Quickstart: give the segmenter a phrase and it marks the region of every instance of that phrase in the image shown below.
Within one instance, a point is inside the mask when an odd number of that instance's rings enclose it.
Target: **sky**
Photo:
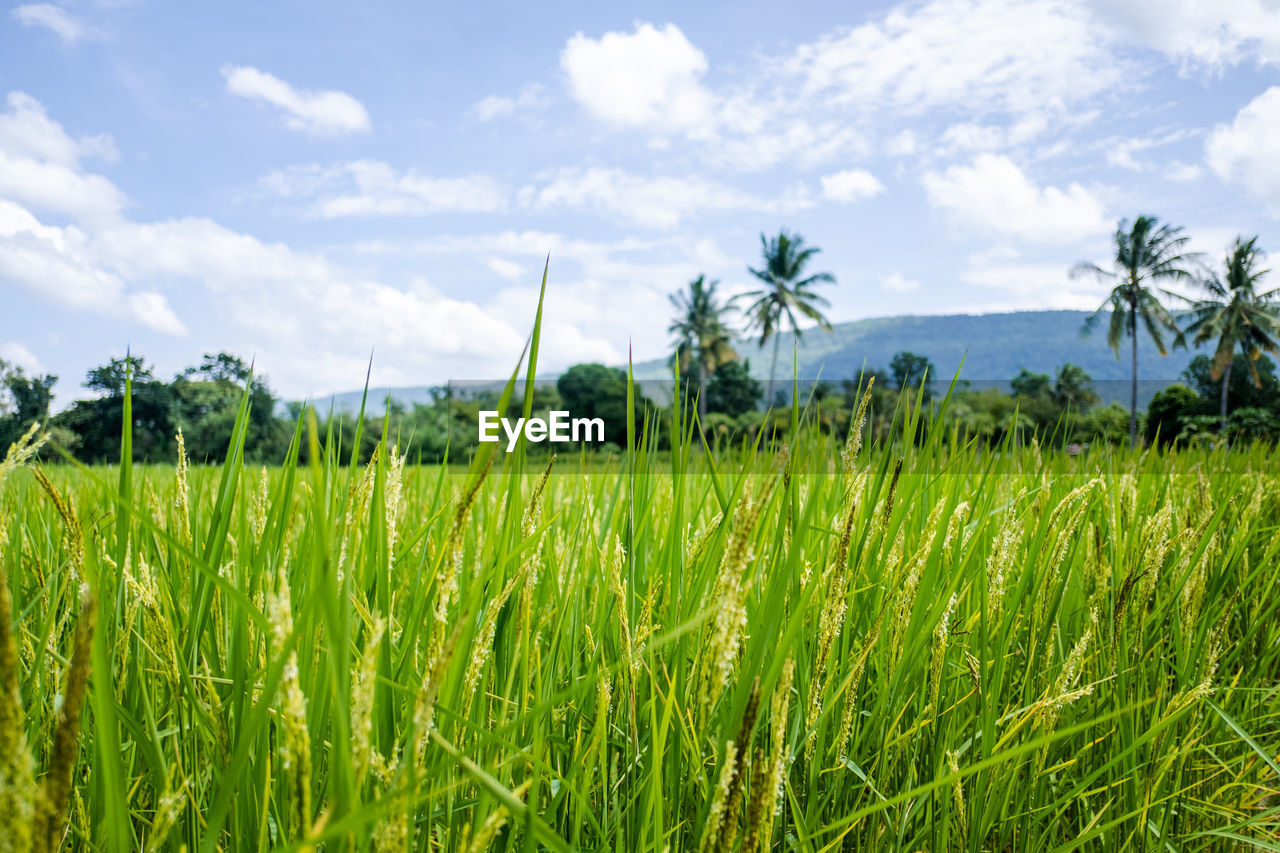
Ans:
[[[0,359],[59,376],[58,401],[78,397],[86,370],[130,349],[169,377],[207,352],[229,351],[251,360],[286,399],[360,388],[372,353],[372,384],[400,386],[509,375],[531,327],[544,261],[551,258],[540,367],[661,357],[669,349],[670,294],[705,273],[729,295],[749,289],[762,235],[788,229],[822,250],[812,268],[835,274],[827,315],[835,322],[872,316],[1098,307],[1106,285],[1067,276],[1076,260],[1105,261],[1117,220],[1146,213],[1181,226],[1213,264],[1238,233],[1280,246],[1280,0],[932,0],[889,5],[820,2],[764,3],[160,3],[153,0],[12,4],[0,17]]]

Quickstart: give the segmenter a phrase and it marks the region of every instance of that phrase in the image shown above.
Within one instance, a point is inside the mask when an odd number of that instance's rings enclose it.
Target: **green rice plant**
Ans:
[[[388,423],[367,467],[305,413],[278,468],[248,470],[241,454],[249,417],[246,395],[225,465],[132,466],[127,425],[119,467],[34,466],[35,432],[11,449],[0,474],[0,850],[630,850],[675,851],[1280,849],[1280,502],[1274,460],[1265,447],[1167,452],[1098,448],[1079,458],[1012,444],[984,451],[933,426],[920,399],[901,400],[891,440],[864,441],[862,409],[849,436],[833,442],[797,400],[788,431],[733,447],[708,447],[686,407],[671,407],[671,451],[656,451],[657,423],[641,422],[621,457],[584,452],[535,461],[521,444],[509,455],[485,444],[467,468],[407,465]],[[523,365],[527,411],[539,347],[536,323]],[[504,411],[520,384],[517,368],[502,394]]]

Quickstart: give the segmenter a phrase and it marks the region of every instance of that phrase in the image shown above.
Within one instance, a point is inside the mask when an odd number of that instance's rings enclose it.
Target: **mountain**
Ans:
[[[977,388],[994,385],[1007,390],[1009,381],[1024,367],[1033,372],[1053,374],[1067,361],[1081,366],[1090,374],[1102,399],[1128,401],[1131,366],[1127,338],[1119,360],[1106,342],[1106,328],[1101,327],[1082,339],[1080,331],[1090,312],[1057,310],[971,315],[919,315],[873,318],[835,324],[831,333],[816,329],[805,331],[796,348],[797,375],[802,379],[820,378],[834,382],[857,376],[862,368],[886,370],[895,353],[907,351],[928,357],[936,367],[938,380],[947,383],[965,360],[959,377]],[[1140,400],[1144,404],[1156,390],[1176,381],[1197,352],[1178,349],[1163,358],[1147,336],[1139,335]],[[773,341],[760,348],[755,341],[741,341],[735,345],[740,355],[750,360],[751,374],[766,381]],[[780,337],[777,377],[788,384],[792,374],[793,336],[788,333]],[[670,377],[670,369],[664,359],[637,364],[634,369],[638,378]]]
[[[1106,342],[1105,328],[1098,328],[1091,336],[1082,338],[1079,331],[1090,312],[1058,310],[969,315],[918,315],[872,318],[835,324],[831,333],[815,329],[804,332],[795,353],[801,380],[823,379],[834,382],[857,376],[862,366],[886,371],[894,354],[905,350],[928,357],[937,368],[939,381],[948,382],[965,359],[960,378],[979,388],[994,385],[1007,390],[1009,381],[1024,367],[1034,372],[1052,374],[1067,361],[1081,366],[1090,374],[1103,401],[1128,401],[1130,366],[1127,339],[1118,360]],[[1175,350],[1162,358],[1147,336],[1139,336],[1140,401],[1143,405],[1155,391],[1177,380],[1197,351]],[[369,408],[380,411],[387,395],[406,405],[431,400],[427,386],[396,388],[369,389]],[[752,375],[767,380],[772,340],[762,349],[753,341],[740,341],[735,345],[739,353],[750,361]],[[653,381],[671,379],[666,358],[637,363],[634,367],[636,379]],[[779,388],[792,377],[792,334],[781,334],[778,363]],[[333,396],[335,410],[355,412],[360,407],[361,391],[351,391]],[[316,403],[322,411],[328,408],[328,399]],[[539,377],[550,382],[552,374]]]

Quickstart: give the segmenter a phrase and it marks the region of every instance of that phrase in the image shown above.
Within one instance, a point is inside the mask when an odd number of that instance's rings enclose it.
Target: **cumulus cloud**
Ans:
[[[1280,138],[1280,86],[1273,86],[1254,99],[1239,111],[1232,122],[1215,127],[1206,141],[1206,158],[1209,166],[1218,177],[1227,182],[1235,184],[1268,203],[1274,216],[1280,216],[1280,158],[1276,158],[1276,140]]]
[[[701,144],[700,154],[715,164],[750,171],[790,161],[809,168],[849,155],[864,156],[879,146],[896,155],[915,152],[918,142],[904,125],[924,115],[964,116],[947,145],[966,146],[966,150],[992,150],[1036,137],[1099,94],[1128,85],[1136,76],[1133,63],[1120,58],[1115,35],[1096,24],[1075,0],[934,0],[899,5],[861,26],[833,30],[783,55],[755,55],[744,65],[711,74],[711,61],[677,26],[637,23],[632,31],[607,32],[597,38],[578,33],[568,41],[560,57],[568,93],[590,114],[612,126],[642,130],[660,147],[677,134]],[[888,130],[892,136],[880,144],[873,137]]]
[[[528,185],[519,192],[521,203],[537,211],[564,207],[607,212],[619,219],[652,228],[674,228],[683,221],[704,213],[749,210],[789,213],[811,207],[813,203],[802,187],[791,188],[778,199],[765,199],[739,189],[696,176],[675,177],[667,176],[651,177],[634,174],[620,169],[595,167],[560,169],[540,186]]]
[[[0,114],[0,279],[33,292],[46,299],[76,309],[135,322],[150,330],[173,335],[185,334],[186,328],[161,293],[129,287],[120,275],[95,263],[92,249],[92,231],[121,223],[126,197],[105,177],[83,171],[81,157],[103,152],[102,137],[75,140],[61,125],[49,118],[40,102],[20,92],[8,94],[8,110]],[[37,213],[71,220],[65,225],[43,221]]]
[[[960,273],[960,280],[990,291],[992,298],[978,302],[971,306],[973,310],[991,311],[1043,310],[1048,309],[1075,310],[1096,310],[1104,300],[1107,288],[1088,279],[1070,279],[1067,264],[1024,262],[999,264],[970,268]]]
[[[0,359],[12,365],[16,365],[31,374],[42,373],[45,369],[37,356],[28,348],[20,342],[12,341],[0,342]]]
[[[527,83],[515,96],[489,95],[474,104],[467,114],[473,119],[480,122],[487,122],[514,115],[521,112],[533,112],[546,106],[548,99],[544,85],[536,83]]]
[[[849,169],[821,177],[822,195],[827,199],[844,202],[855,202],[871,198],[885,191],[885,186],[873,175],[865,169]]]
[[[384,162],[372,160],[357,160],[326,165],[314,164],[290,167],[270,173],[259,182],[260,189],[272,195],[303,202],[309,215],[322,218],[393,216],[419,216],[447,212],[495,212],[503,209],[507,202],[507,192],[489,176],[477,175],[446,178],[426,175],[414,170],[401,171]]]
[[[16,6],[12,11],[12,17],[25,27],[36,26],[46,28],[68,43],[73,44],[80,41],[90,34],[90,30],[84,23],[61,7],[50,3],[39,3]]]
[[[1151,0],[1088,0],[1088,4],[1099,17],[1125,36],[1145,44],[1192,68],[1218,69],[1253,61],[1269,64],[1280,63],[1280,6],[1271,0]]]
[[[1146,171],[1154,166],[1146,152],[1180,141],[1189,135],[1187,130],[1178,130],[1156,136],[1140,137],[1107,141],[1106,146],[1106,156],[1108,164],[1134,171]]]
[[[594,115],[614,124],[646,127],[664,132],[709,133],[715,106],[713,97],[700,81],[709,66],[705,54],[691,43],[677,26],[670,23],[660,29],[642,22],[630,33],[610,31],[596,40],[580,33],[569,39],[561,54],[561,64],[570,93],[577,102]]]
[[[1025,113],[1082,102],[1118,83],[1123,77],[1106,37],[1090,24],[1089,15],[1070,0],[1047,0],[1033,3],[1022,0],[933,0],[920,6],[898,5],[880,20],[832,33],[796,49],[787,68],[801,78],[806,95],[820,96],[829,103],[894,109],[914,114],[941,108],[962,109],[966,114],[998,112]]]
[[[900,273],[895,272],[880,278],[880,285],[881,289],[887,292],[900,294],[913,292],[919,289],[920,285],[919,281],[907,278]]]
[[[125,196],[102,176],[85,173],[80,167],[80,159],[90,156],[114,157],[115,147],[109,136],[102,135],[75,139],[56,122],[50,119],[40,103],[24,92],[9,92],[6,101],[9,108],[0,114],[0,198],[9,198],[40,211],[83,220],[101,221],[116,217],[125,203]]]
[[[1075,182],[1065,188],[1037,186],[1009,157],[983,153],[969,165],[955,165],[942,172],[930,171],[924,175],[923,181],[929,203],[958,225],[988,232],[995,235],[1019,238],[1034,242],[1068,244],[1107,231],[1111,224],[1103,204],[1094,193]]]
[[[376,348],[373,382],[392,385],[442,381],[450,377],[506,376],[524,346],[538,290],[536,276],[519,277],[551,249],[562,266],[551,297],[557,313],[547,317],[543,362],[552,369],[584,360],[620,361],[632,331],[659,352],[664,344],[667,282],[722,269],[730,263],[709,241],[646,241],[629,238],[606,245],[539,231],[438,239],[429,251],[491,257],[490,271],[512,276],[502,289],[440,291],[421,277],[406,281],[336,263],[323,255],[264,240],[199,216],[140,223],[120,214],[107,219],[77,218],[65,225],[44,219],[6,192],[0,199],[0,286],[21,287],[50,302],[160,334],[188,334],[202,344],[253,354],[279,391],[292,397],[344,389],[361,381],[370,348]],[[77,148],[56,122],[41,126],[0,122],[0,152],[22,151],[40,165],[61,164],[68,172],[85,177]],[[322,168],[305,180],[287,188],[308,199],[329,187],[330,177]],[[406,173],[393,172],[394,193],[413,197],[416,184],[403,185]],[[168,297],[181,291],[184,308],[200,306],[179,318]],[[621,314],[610,308],[612,298],[625,298],[633,309]],[[578,273],[569,276],[563,265],[572,256]],[[357,182],[338,169],[342,182]],[[44,116],[33,103],[29,113]]]
[[[188,331],[171,309],[163,295],[149,291],[131,291],[119,275],[100,267],[94,260],[90,237],[73,225],[65,228],[43,224],[28,210],[12,202],[0,199],[0,279],[22,286],[46,299],[74,309],[133,321],[148,329],[168,335],[184,335]]]
[[[561,65],[570,95],[590,114],[614,127],[640,129],[650,133],[656,146],[665,146],[675,134],[703,144],[702,153],[715,164],[743,170],[760,170],[786,161],[801,166],[815,165],[848,154],[865,154],[870,146],[863,131],[831,118],[815,119],[804,107],[777,93],[757,90],[754,84],[713,91],[701,81],[710,66],[706,57],[673,23],[660,28],[640,22],[632,32],[608,32],[596,40],[580,33],[571,38],[561,53]]]
[[[251,99],[263,101],[283,111],[287,127],[319,135],[368,132],[371,126],[369,117],[362,103],[346,93],[331,90],[319,91],[300,90],[273,75],[248,66],[227,65],[222,70],[228,92]]]
[[[486,263],[486,267],[492,272],[502,278],[510,280],[515,280],[521,278],[525,273],[525,267],[519,263],[498,257],[490,257]]]

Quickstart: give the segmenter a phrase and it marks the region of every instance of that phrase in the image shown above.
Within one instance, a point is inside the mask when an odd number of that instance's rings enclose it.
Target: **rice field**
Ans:
[[[811,431],[799,403],[788,436],[736,448],[705,449],[679,408],[671,413],[674,448],[609,456],[479,452],[469,469],[407,465],[389,428],[369,465],[353,463],[311,417],[298,422],[289,458],[269,470],[244,466],[235,447],[221,467],[131,465],[97,468],[34,462],[35,435],[9,452],[0,489],[0,850],[557,850],[676,851],[1280,849],[1280,497],[1280,478],[1267,448],[1161,453],[1099,448],[1080,458],[1011,444],[987,453],[937,430],[916,442],[918,409],[901,406],[898,439],[876,444]]]

